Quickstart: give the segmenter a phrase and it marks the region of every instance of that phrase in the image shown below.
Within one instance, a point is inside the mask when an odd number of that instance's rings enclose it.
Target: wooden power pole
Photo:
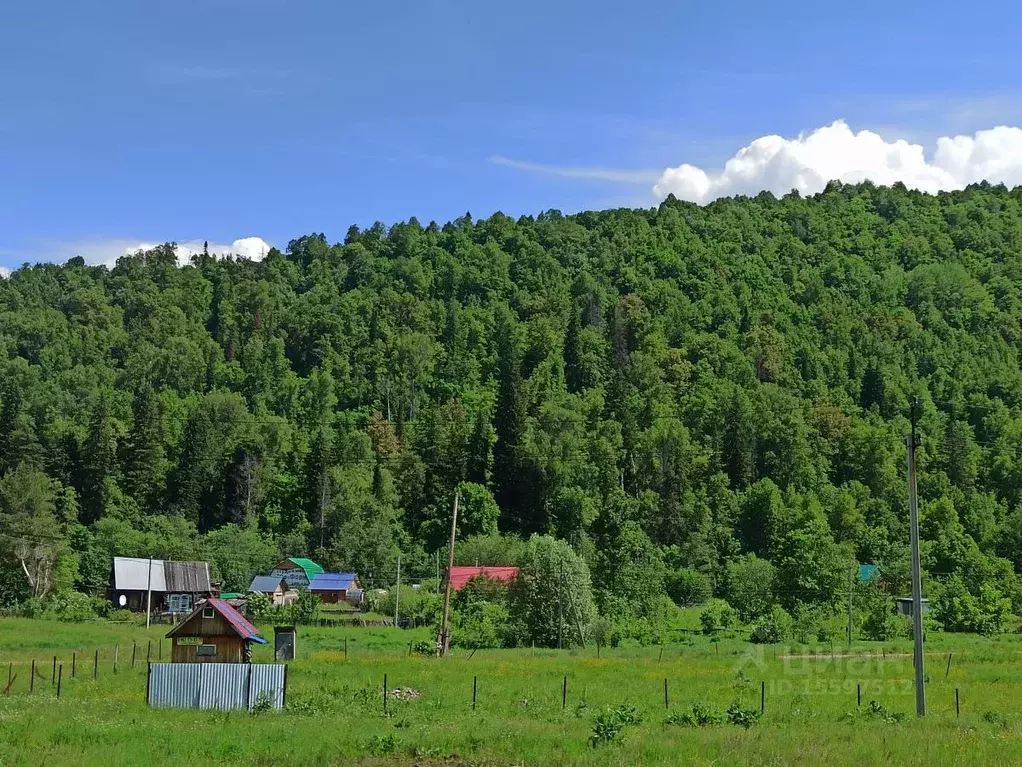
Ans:
[[[918,444],[916,427],[919,415],[919,402],[918,397],[913,403],[911,409],[911,431],[906,441],[908,448],[908,484],[910,523],[912,602],[914,637],[914,668],[917,717],[925,716],[925,700],[921,581],[917,488],[916,483],[916,448]]]
[[[451,588],[451,573],[454,562],[454,552],[456,535],[459,500],[459,496],[456,491],[455,495],[449,546],[448,568],[444,596],[444,602],[440,634],[437,643],[437,657],[445,657],[449,647],[450,634],[449,629],[449,619]]]

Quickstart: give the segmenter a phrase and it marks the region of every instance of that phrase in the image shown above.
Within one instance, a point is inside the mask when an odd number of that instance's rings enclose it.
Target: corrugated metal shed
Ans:
[[[309,584],[309,591],[346,591],[351,588],[357,579],[356,573],[329,573],[323,572],[316,575]]]
[[[283,588],[286,592],[287,587],[282,578],[274,576],[255,576],[252,581],[249,588],[249,592],[266,593],[273,593],[283,584]]]

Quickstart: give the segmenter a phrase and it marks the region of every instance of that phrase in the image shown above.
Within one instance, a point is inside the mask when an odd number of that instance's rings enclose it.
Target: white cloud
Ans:
[[[900,181],[909,187],[932,193],[942,190],[957,189],[982,180],[1014,186],[1022,183],[1022,129],[1004,126],[978,131],[974,134],[938,138],[932,159],[928,160],[922,146],[902,140],[888,141],[875,132],[864,130],[854,133],[845,122],[839,121],[793,139],[770,135],[759,138],[741,149],[718,171],[709,171],[687,164],[665,169],[652,190],[661,199],[672,193],[679,198],[703,204],[719,197],[741,194],[754,195],[765,189],[779,195],[794,189],[807,194],[820,192],[831,179],[853,184],[868,179],[885,186]]]
[[[118,258],[135,253],[140,250],[148,250],[158,246],[159,242],[121,239],[114,240],[88,241],[60,245],[49,255],[52,260],[64,261],[74,256],[81,256],[89,265],[99,265],[114,266]],[[211,255],[220,256],[231,254],[253,260],[261,260],[272,246],[260,237],[246,237],[234,240],[231,244],[208,243],[208,250]],[[178,263],[183,266],[188,264],[192,256],[202,253],[204,244],[202,240],[190,240],[177,243],[176,252]]]
[[[547,165],[517,160],[499,156],[494,156],[488,159],[493,164],[525,171],[563,177],[596,180],[603,180],[621,183],[640,184],[646,184],[656,181],[660,174],[656,171],[630,170],[623,170],[603,168],[569,167]]]
[[[6,279],[10,276],[11,270],[8,268],[0,266],[0,279]]]

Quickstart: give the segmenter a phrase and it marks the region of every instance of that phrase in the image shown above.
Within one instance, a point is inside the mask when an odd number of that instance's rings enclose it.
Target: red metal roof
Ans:
[[[464,587],[472,578],[483,576],[494,581],[508,582],[514,579],[518,573],[518,567],[486,567],[456,566],[451,568],[450,575],[450,581],[453,589],[457,591]]]
[[[262,644],[267,641],[261,636],[256,628],[232,606],[222,599],[213,597],[206,600],[196,607],[190,615],[171,631],[166,636],[171,637],[178,633],[195,615],[205,608],[210,607],[217,611],[235,630],[241,638]]]

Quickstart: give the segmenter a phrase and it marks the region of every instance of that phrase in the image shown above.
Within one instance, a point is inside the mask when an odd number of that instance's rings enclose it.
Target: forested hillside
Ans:
[[[834,185],[820,195],[726,199],[701,207],[669,199],[656,209],[458,220],[441,226],[416,222],[349,230],[343,244],[304,235],[260,262],[202,257],[179,269],[171,246],[120,259],[114,269],[71,262],[22,268],[0,283],[0,536],[5,559],[0,593],[8,604],[51,589],[105,587],[112,554],[214,559],[227,588],[244,588],[253,569],[267,567],[277,555],[309,555],[328,568],[357,570],[370,586],[390,584],[399,551],[406,574],[426,577],[447,537],[455,488],[461,487],[461,537],[491,535],[470,550],[500,553],[513,548],[490,534],[551,533],[569,542],[589,563],[600,611],[639,616],[653,609],[665,587],[682,602],[703,583],[740,604],[834,604],[846,592],[851,561],[878,563],[896,593],[906,587],[908,537],[904,439],[911,399],[922,400],[919,491],[928,589],[953,588],[982,607],[1020,598],[1015,573],[1022,563],[1022,191],[984,185],[934,197],[896,187]]]

